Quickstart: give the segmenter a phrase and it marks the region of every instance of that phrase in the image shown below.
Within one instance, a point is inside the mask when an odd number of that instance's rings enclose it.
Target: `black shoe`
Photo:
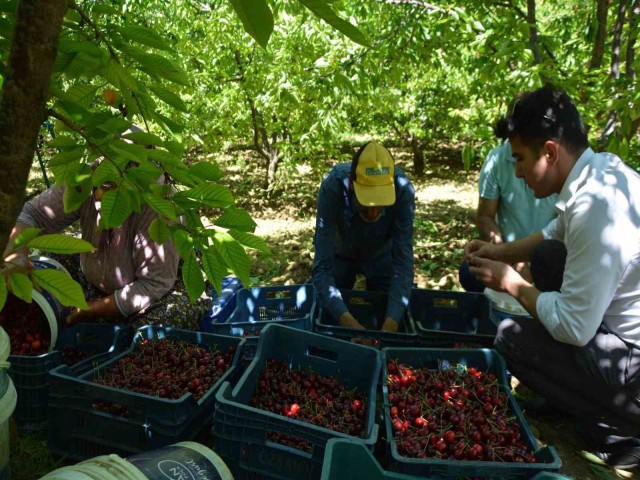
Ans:
[[[594,452],[594,455],[603,461],[608,465],[617,469],[628,470],[638,467],[640,464],[640,446],[636,445],[630,446],[621,441],[622,445],[613,445],[610,452]]]

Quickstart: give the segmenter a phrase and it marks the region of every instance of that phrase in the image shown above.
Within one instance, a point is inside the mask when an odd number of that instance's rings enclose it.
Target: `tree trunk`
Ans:
[[[62,22],[67,6],[67,0],[21,0],[17,7],[15,31],[4,77],[2,97],[0,101],[0,190],[0,251],[4,251],[10,234],[23,204],[27,181],[41,124],[45,117],[45,110],[51,76],[57,51]]]
[[[628,4],[628,0],[619,0],[616,22],[614,28],[612,43],[612,53],[610,77],[614,80],[614,85],[620,77],[620,57],[622,41],[622,32],[625,21]],[[615,130],[617,119],[616,109],[612,109],[609,113],[600,140],[600,148],[605,149],[608,142],[608,139]]]
[[[542,58],[539,47],[537,26],[536,19],[536,0],[527,0],[527,19],[529,31],[529,35],[530,45],[534,56],[535,64],[542,64]]]
[[[411,146],[413,154],[414,162],[414,172],[416,176],[420,177],[424,175],[425,166],[424,153],[422,146],[418,138],[412,135],[411,140]]]
[[[267,182],[266,189],[269,190],[275,185],[276,176],[280,161],[279,153],[277,149],[272,149],[268,152],[269,154],[269,158],[267,172]]]
[[[628,76],[631,80],[635,80],[636,74],[634,66],[635,58],[635,45],[637,40],[640,15],[640,0],[632,0],[629,11],[629,21],[628,38],[625,59],[625,70]]]
[[[597,14],[596,12],[597,24],[596,37],[594,42],[592,55],[588,68],[593,69],[601,67],[603,59],[607,28],[608,5],[610,1],[606,0],[597,0]]]
[[[628,0],[619,0],[617,16],[613,34],[612,47],[611,76],[617,81],[620,77],[620,59],[622,40],[622,35],[623,27],[625,22]]]

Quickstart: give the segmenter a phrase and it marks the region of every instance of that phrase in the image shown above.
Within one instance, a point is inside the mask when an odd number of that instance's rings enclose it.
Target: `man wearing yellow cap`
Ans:
[[[414,188],[404,172],[395,165],[389,150],[374,142],[369,142],[361,147],[351,162],[335,166],[322,182],[318,196],[316,227],[314,239],[315,256],[312,268],[312,277],[322,306],[328,309],[334,319],[342,326],[360,329],[364,328],[349,311],[338,290],[353,288],[357,274],[363,274],[366,279],[367,290],[389,292],[386,316],[381,330],[397,331],[399,322],[406,310],[413,282],[413,225],[415,205],[415,195]]]

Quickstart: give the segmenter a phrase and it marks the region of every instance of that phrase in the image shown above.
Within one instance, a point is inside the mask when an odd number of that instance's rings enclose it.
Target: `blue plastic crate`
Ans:
[[[312,284],[301,284],[297,285],[242,288],[236,292],[236,308],[224,324],[215,323],[210,325],[211,332],[223,335],[239,336],[247,340],[243,350],[243,360],[250,361],[255,355],[258,339],[263,329],[270,323],[276,323],[302,330],[311,331],[317,308],[315,289]]]
[[[322,473],[320,480],[429,480],[429,478],[422,476],[411,476],[398,473],[385,471],[364,444],[358,441],[341,439],[330,439],[327,444]]]
[[[379,331],[386,317],[388,298],[388,293],[351,290],[340,290],[343,300],[352,314],[366,329],[362,330],[338,326],[338,319],[333,318],[328,310],[324,308],[319,308],[319,313],[315,321],[314,331],[329,336],[348,341],[355,339],[375,340],[375,346],[382,347],[408,347],[417,346],[419,340],[414,321],[407,312],[400,321],[398,332],[385,332]]]
[[[138,329],[128,350],[87,371],[79,372],[65,365],[58,367],[51,372],[53,382],[50,389],[49,404],[48,447],[52,453],[77,460],[110,453],[115,453],[125,456],[157,448],[180,441],[192,440],[204,432],[208,434],[213,415],[216,390],[233,372],[239,360],[243,339],[233,337],[154,326],[148,326]],[[184,341],[196,345],[218,349],[224,351],[231,347],[236,349],[232,364],[204,396],[195,401],[191,392],[176,400],[156,397],[94,383],[92,379],[106,371],[120,359],[130,354],[142,339],[164,338]],[[96,401],[110,402],[126,407],[128,411],[126,418],[95,409]]]
[[[58,334],[55,350],[38,356],[28,356],[12,355],[8,357],[11,364],[9,372],[18,393],[18,401],[13,416],[19,428],[26,430],[37,430],[43,428],[46,422],[49,388],[51,381],[49,372],[63,363],[63,347],[70,346],[91,352],[95,355],[110,355],[126,350],[130,345],[134,330],[129,326],[100,325],[91,323],[82,323],[62,330]],[[93,361],[97,358],[92,357],[82,362]]]
[[[492,347],[498,329],[490,317],[490,307],[488,299],[482,294],[476,293],[420,289],[412,289],[409,306],[411,314],[414,320],[421,345],[429,347],[448,348],[459,346],[466,348]]]
[[[236,306],[236,292],[244,286],[239,278],[232,276],[223,277],[222,284],[222,289],[220,295],[212,287],[212,297],[213,301],[212,308],[204,314],[200,320],[200,330],[206,332],[212,332],[211,325],[217,323],[224,323],[233,312]]]
[[[430,476],[436,479],[449,479],[463,477],[474,477],[489,478],[493,480],[529,480],[542,471],[559,472],[562,461],[553,447],[540,447],[532,433],[520,408],[510,392],[507,381],[507,375],[504,359],[493,349],[453,349],[419,348],[404,349],[400,348],[382,349],[382,366],[383,378],[388,378],[387,362],[392,359],[415,368],[427,368],[431,370],[445,369],[459,365],[474,367],[481,371],[495,374],[504,393],[508,395],[511,412],[515,415],[520,426],[525,445],[534,453],[537,463],[526,463],[439,459],[434,458],[422,459],[405,457],[399,454],[393,432],[389,409],[388,386],[383,383],[383,414],[389,447],[388,468],[396,472],[420,476]]]
[[[321,375],[333,375],[348,388],[357,387],[367,395],[365,417],[365,436],[360,441],[372,450],[377,438],[378,428],[376,421],[376,388],[380,373],[380,358],[378,350],[275,324],[269,324],[261,335],[256,356],[234,389],[226,382],[216,394],[216,406],[212,431],[215,441],[215,450],[225,461],[237,478],[248,479],[274,478],[296,480],[304,478],[320,478],[326,443],[332,438],[354,439],[355,437],[279,415],[250,406],[257,381],[269,358],[286,363],[293,369],[311,369]],[[311,446],[311,453],[270,441],[268,435],[272,433],[281,433],[298,439]]]

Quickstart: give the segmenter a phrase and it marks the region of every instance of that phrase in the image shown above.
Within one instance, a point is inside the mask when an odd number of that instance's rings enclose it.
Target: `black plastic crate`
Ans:
[[[383,292],[374,292],[354,290],[340,290],[343,300],[354,317],[364,326],[365,330],[354,329],[338,325],[338,319],[333,318],[327,308],[320,308],[315,322],[314,331],[321,334],[331,336],[342,340],[363,339],[373,341],[372,346],[385,347],[408,347],[417,346],[419,341],[415,324],[408,311],[400,321],[398,332],[382,332],[380,329],[385,319],[388,299],[388,294]]]
[[[419,289],[413,288],[411,294],[409,308],[417,330],[421,345],[429,347],[448,348],[460,347],[465,348],[477,348],[484,347],[491,348],[498,329],[490,317],[490,305],[488,300],[483,294],[466,292]]]
[[[302,330],[311,331],[317,308],[315,289],[312,284],[299,284],[299,285],[255,287],[239,289],[235,296],[235,309],[224,323],[213,323],[209,325],[209,331],[223,335],[239,336],[247,340],[243,349],[243,360],[248,362],[252,360],[255,354],[259,337],[263,329],[270,323],[275,323]]]
[[[383,383],[383,414],[386,434],[389,444],[388,469],[399,473],[443,479],[467,477],[489,478],[493,480],[530,480],[541,472],[559,472],[562,461],[553,447],[540,447],[537,442],[520,408],[510,392],[506,368],[504,360],[495,350],[485,349],[390,348],[382,350],[382,366],[383,378],[388,378],[387,362],[392,359],[415,368],[427,368],[431,370],[444,370],[458,366],[474,367],[481,371],[495,374],[503,392],[508,395],[510,411],[516,416],[525,445],[532,451],[537,461],[536,463],[499,462],[487,461],[439,459],[433,458],[422,459],[405,457],[399,454],[393,432],[389,409],[390,404],[387,385]]]
[[[48,448],[52,453],[78,460],[104,454],[115,453],[125,456],[157,448],[180,441],[193,440],[203,433],[207,435],[213,415],[216,391],[228,377],[232,375],[240,357],[240,350],[245,340],[239,338],[153,326],[148,326],[138,329],[128,350],[87,371],[76,372],[72,367],[61,366],[50,372],[53,380],[49,398]],[[195,402],[192,394],[188,393],[176,400],[156,397],[94,383],[92,379],[106,371],[120,359],[132,353],[139,341],[163,338],[185,341],[192,344],[224,351],[233,346],[236,351],[231,365],[202,398]],[[95,401],[119,404],[127,409],[127,417],[104,412],[95,408]]]
[[[80,363],[91,362],[109,355],[116,354],[125,350],[130,346],[134,330],[129,326],[100,325],[91,323],[82,323],[59,331],[54,351],[36,356],[28,356],[12,355],[8,357],[11,364],[9,372],[18,393],[18,401],[13,417],[19,428],[26,430],[37,430],[42,428],[46,425],[49,389],[51,381],[49,372],[63,363],[63,347],[75,347],[92,353],[91,357]]]
[[[298,480],[304,478],[320,478],[326,444],[330,438],[354,439],[355,437],[266,411],[250,406],[257,381],[268,359],[274,358],[278,361],[287,363],[291,368],[311,369],[321,375],[333,375],[348,388],[357,387],[367,395],[365,418],[365,436],[360,441],[371,450],[377,441],[378,429],[376,422],[376,388],[380,373],[380,358],[378,350],[275,324],[270,324],[261,335],[256,356],[234,388],[228,383],[224,384],[216,395],[216,406],[212,431],[215,441],[215,450],[225,461],[237,478],[246,479],[272,478]],[[311,446],[311,453],[268,440],[271,433],[284,434],[298,439]]]

